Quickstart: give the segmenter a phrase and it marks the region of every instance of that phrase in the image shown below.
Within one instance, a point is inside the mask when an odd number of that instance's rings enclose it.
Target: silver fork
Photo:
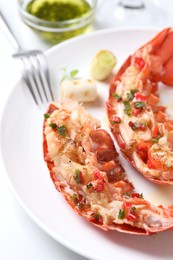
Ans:
[[[23,66],[22,76],[36,104],[38,105],[47,101],[48,102],[53,100],[53,95],[51,87],[50,79],[49,74],[47,62],[46,58],[44,54],[41,50],[23,50],[15,37],[1,11],[0,12],[0,22],[2,26],[2,28],[5,33],[16,51],[17,52],[12,55],[14,58],[19,58],[22,60]]]

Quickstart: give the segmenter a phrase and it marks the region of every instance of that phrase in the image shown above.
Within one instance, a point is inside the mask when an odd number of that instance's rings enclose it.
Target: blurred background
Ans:
[[[95,18],[89,31],[98,30],[108,28],[131,27],[160,27],[160,28],[173,25],[173,18],[172,14],[173,2],[172,0],[97,0],[97,5],[96,9]],[[19,13],[19,6],[18,1],[20,4],[24,1],[18,0],[20,1],[0,0],[0,7],[1,11],[8,22],[10,26],[15,33],[16,37],[20,43],[22,47],[27,49],[34,48],[41,48],[43,51],[49,48],[56,43],[45,42],[36,32],[32,30],[23,22]],[[145,8],[142,7],[145,5]]]

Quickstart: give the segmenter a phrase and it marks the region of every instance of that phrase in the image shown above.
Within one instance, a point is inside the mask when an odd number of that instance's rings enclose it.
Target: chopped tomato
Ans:
[[[133,205],[129,202],[124,202],[122,206],[123,211],[125,212],[125,216],[128,221],[136,221],[138,218],[138,216],[136,212],[136,207],[132,206]]]
[[[101,174],[99,170],[95,170],[93,173],[94,177],[94,180],[96,180],[100,178],[101,176]]]
[[[159,134],[159,128],[157,124],[154,128],[153,134],[153,138],[158,138]]]
[[[98,192],[103,191],[104,187],[104,182],[103,178],[101,178],[97,180],[97,183],[95,187],[93,188]]]
[[[148,154],[148,160],[147,165],[150,169],[150,166],[152,170],[153,169],[163,170],[164,166],[160,159],[159,158],[157,159],[151,156],[153,155],[150,153],[150,150]]]
[[[94,176],[94,180],[96,180],[97,181],[95,186],[94,189],[95,190],[98,192],[102,191],[104,188],[104,180],[102,176],[101,175],[100,171],[98,170],[97,170],[93,172]]]
[[[80,179],[82,184],[86,183],[85,182],[84,176],[83,175],[81,171],[80,172]]]
[[[134,123],[131,121],[130,120],[128,125],[133,129],[131,130],[138,130],[145,131],[147,128],[147,124],[144,122],[140,123],[136,122]]]
[[[155,168],[153,164],[152,160],[149,159],[147,162],[147,165],[149,169],[154,169]]]
[[[138,193],[132,193],[132,198],[140,198],[140,194]]]
[[[145,62],[143,58],[141,57],[135,57],[134,64],[134,65],[139,67],[140,70],[142,70],[145,65]]]
[[[121,121],[120,117],[116,116],[113,116],[112,119],[113,120],[112,124],[117,124],[121,123]]]
[[[158,169],[163,170],[163,163],[159,160],[154,160],[153,158],[152,163],[154,169],[157,169],[160,170]]]
[[[147,142],[142,142],[140,143],[139,143],[137,148],[137,152],[139,156],[143,161],[145,163],[147,162],[148,158],[148,150],[150,146],[151,145]]]
[[[122,206],[122,209],[125,210],[130,209],[132,205],[130,202],[124,202]]]
[[[98,213],[92,213],[91,217],[88,219],[91,220],[89,221],[99,224],[97,223],[102,224],[102,218],[100,214]]]
[[[140,114],[141,114],[142,110],[138,108],[135,108],[134,110],[133,108],[132,115],[137,116]]]
[[[138,92],[137,92],[134,94],[136,99],[140,101],[146,101],[147,97],[146,96],[141,94]]]
[[[152,106],[156,106],[159,100],[157,96],[151,93],[150,94],[147,100],[148,105]]]

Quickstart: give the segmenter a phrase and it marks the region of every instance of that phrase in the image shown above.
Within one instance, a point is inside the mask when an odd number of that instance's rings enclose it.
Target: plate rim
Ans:
[[[90,259],[105,260],[104,258],[96,256],[94,253],[91,253],[83,248],[82,249],[69,241],[63,238],[55,232],[46,224],[39,219],[28,207],[19,195],[15,188],[9,175],[5,164],[3,150],[1,145],[0,150],[0,156],[3,168],[3,173],[5,176],[7,183],[7,184],[14,195],[15,199],[28,215],[37,226],[42,230],[49,236],[66,248],[74,252],[79,255]],[[124,31],[122,32],[128,31],[126,32],[133,31],[138,31],[145,32],[150,31],[157,32],[161,30],[157,27],[144,27],[142,28],[138,27],[134,28],[130,28],[126,27],[128,28],[112,28],[99,30],[88,34],[78,36],[61,43],[56,45],[45,51],[45,55],[48,57],[52,53],[71,44],[72,43],[80,41],[87,38],[97,37],[97,35],[100,35],[119,32]],[[2,135],[2,123],[4,120],[5,114],[5,110],[11,97],[17,86],[22,79],[18,79],[9,93],[4,105],[2,111],[0,119],[0,143],[2,143],[3,136]]]

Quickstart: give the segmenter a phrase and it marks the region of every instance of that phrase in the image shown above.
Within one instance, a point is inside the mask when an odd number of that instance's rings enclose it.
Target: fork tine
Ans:
[[[37,104],[39,104],[39,98],[43,104],[43,100],[38,83],[37,76],[36,78],[35,72],[34,65],[32,61],[32,56],[23,56],[22,59],[25,71],[26,71],[25,74],[25,79],[27,79],[27,83],[30,90],[31,88],[33,92],[36,100],[37,100]],[[36,92],[37,90],[37,94]]]
[[[49,101],[48,92],[47,90],[49,90],[49,95],[53,101],[53,95],[51,87],[49,75],[47,62],[46,58],[41,50],[22,50],[21,46],[20,45],[16,39],[10,27],[0,11],[0,20],[2,24],[3,28],[11,42],[13,47],[18,51],[16,53],[12,55],[15,58],[20,58],[23,63],[24,69],[22,75],[23,73],[23,79],[25,80],[26,84],[27,85],[36,104],[37,104],[38,106],[40,99],[43,104],[44,100],[45,100]],[[38,98],[39,96],[39,100],[38,102]]]
[[[43,69],[43,76],[45,77],[47,85],[49,92],[49,94],[52,101],[54,99],[53,94],[51,87],[50,77],[49,74],[47,61],[45,55],[41,52],[40,51],[38,58],[39,64],[40,62],[40,67],[44,68]]]
[[[34,93],[34,91],[32,85],[31,83],[30,85],[30,81],[28,76],[26,72],[26,71],[23,70],[23,74],[22,72],[23,78],[33,98],[37,106],[38,104],[38,102]]]
[[[40,57],[39,53],[36,57],[37,59],[36,58],[37,66],[37,74],[41,83],[43,92],[44,92],[44,95],[47,101],[48,102],[49,102],[49,98],[46,91],[47,87],[47,84],[45,76],[43,70],[43,66],[44,65],[40,64],[39,55]]]
[[[47,61],[43,53],[39,50],[34,50],[26,51],[22,50],[12,55],[15,58],[19,58],[22,60],[24,67],[23,77],[35,101],[37,105],[40,103],[39,100],[43,103],[44,103],[44,101],[50,102],[48,101],[53,100],[53,95],[51,87],[48,69]]]

